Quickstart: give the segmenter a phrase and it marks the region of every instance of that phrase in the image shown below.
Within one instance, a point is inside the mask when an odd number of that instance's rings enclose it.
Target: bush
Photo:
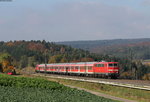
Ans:
[[[54,89],[59,89],[68,88],[60,84],[55,82],[51,82],[44,79],[36,78],[32,78],[20,77],[16,77],[5,75],[0,75],[0,86],[8,86],[21,87],[25,87],[30,88],[28,87],[37,88],[51,89],[56,90]]]
[[[150,73],[146,74],[145,74],[142,79],[145,80],[150,80]]]

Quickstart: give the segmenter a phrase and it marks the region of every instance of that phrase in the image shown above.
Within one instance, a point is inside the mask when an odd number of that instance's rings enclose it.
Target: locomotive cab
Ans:
[[[118,62],[108,62],[108,68],[107,66],[108,70],[108,75],[112,78],[117,78],[119,75],[119,69]]]
[[[94,73],[96,76],[109,77],[114,79],[118,77],[119,75],[118,71],[119,72],[118,62],[106,62],[102,61],[102,62],[95,63],[93,68],[94,72]]]

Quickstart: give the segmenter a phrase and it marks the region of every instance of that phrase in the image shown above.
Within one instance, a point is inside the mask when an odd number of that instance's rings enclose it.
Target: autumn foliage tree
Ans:
[[[7,53],[1,53],[0,56],[0,71],[5,73],[14,71],[14,66],[11,64],[12,60],[11,56]]]

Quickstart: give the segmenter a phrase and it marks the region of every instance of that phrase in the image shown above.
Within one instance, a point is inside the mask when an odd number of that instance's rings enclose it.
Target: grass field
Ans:
[[[21,77],[17,77],[5,75],[0,75],[0,101],[3,102],[116,102],[116,101],[108,99],[91,94],[84,91],[79,91],[79,90],[66,87],[56,82],[54,82],[39,78],[33,78]]]

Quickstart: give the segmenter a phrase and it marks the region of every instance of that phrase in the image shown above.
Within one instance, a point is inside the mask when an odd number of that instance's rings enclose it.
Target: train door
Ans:
[[[88,73],[88,66],[86,66],[86,73]]]
[[[86,64],[85,65],[85,73],[84,73],[87,77],[88,75],[88,68]]]
[[[69,67],[66,66],[65,68],[66,70],[66,74],[68,74]]]
[[[88,71],[87,64],[85,61],[85,65],[84,67],[85,75]]]

